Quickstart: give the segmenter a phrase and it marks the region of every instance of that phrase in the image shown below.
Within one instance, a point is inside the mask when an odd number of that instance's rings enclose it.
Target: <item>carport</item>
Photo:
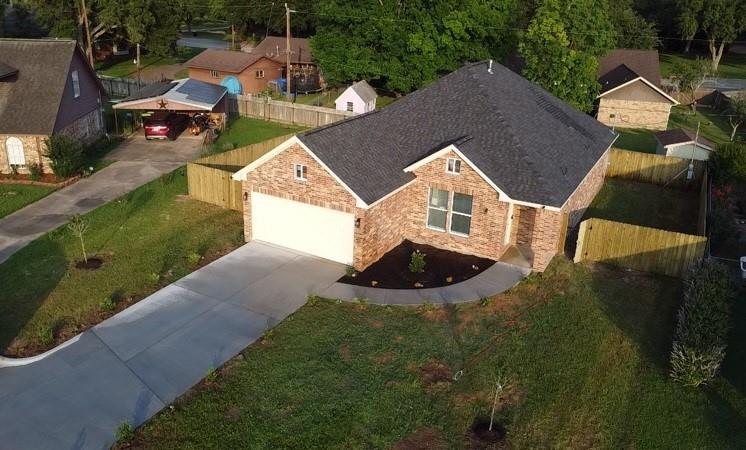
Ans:
[[[190,117],[197,113],[205,113],[209,115],[210,121],[214,126],[220,129],[224,128],[226,120],[226,97],[227,91],[226,87],[190,79],[164,81],[145,86],[137,92],[113,105],[116,124],[116,110],[138,111],[141,117],[158,112],[167,112],[187,115]]]

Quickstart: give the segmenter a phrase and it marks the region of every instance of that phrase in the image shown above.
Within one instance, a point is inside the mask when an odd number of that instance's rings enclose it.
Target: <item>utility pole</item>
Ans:
[[[286,14],[286,82],[287,84],[286,89],[286,93],[289,98],[290,95],[291,68],[291,46],[290,23],[290,13],[295,11],[289,9],[286,2],[285,4]]]
[[[140,63],[140,43],[136,43],[136,55],[137,75],[137,80],[138,90],[141,86],[141,82]]]
[[[236,49],[235,42],[235,27],[232,23],[231,27],[232,37],[232,41],[231,50],[235,50]]]
[[[88,57],[89,63],[93,68],[94,62],[92,46],[91,37],[86,6],[85,0],[81,0],[81,9],[86,36],[87,45],[86,48],[86,52]]]

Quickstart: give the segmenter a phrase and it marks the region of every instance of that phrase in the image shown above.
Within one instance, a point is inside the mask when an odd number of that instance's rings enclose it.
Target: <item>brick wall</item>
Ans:
[[[233,76],[237,78],[242,86],[243,94],[257,94],[265,89],[270,81],[280,78],[283,72],[282,65],[278,63],[265,58],[264,57],[250,66],[240,73],[218,72],[218,78],[213,78],[210,69],[189,68],[189,78],[219,85],[222,80],[228,76]],[[264,78],[257,78],[257,73],[258,69],[264,71]]]
[[[45,136],[11,135],[4,135],[0,134],[0,173],[7,174],[11,173],[6,146],[7,139],[11,137],[15,137],[21,140],[23,147],[26,163],[26,167],[19,168],[17,173],[26,174],[29,172],[27,167],[32,164],[38,164],[40,161],[43,165],[44,172],[51,172],[48,158],[42,156],[46,150],[44,142]]]
[[[605,177],[610,161],[610,150],[607,150],[594,166],[565,204],[561,210],[569,215],[569,226],[574,227],[579,223],[585,211],[599,192],[603,185]]]
[[[104,126],[100,110],[96,108],[72,122],[60,131],[59,134],[63,134],[69,136],[82,144],[90,144],[105,133]]]
[[[464,162],[459,175],[445,174],[445,158],[458,156],[453,154],[443,156],[415,170],[415,179],[400,190],[367,209],[357,208],[354,197],[340,185],[306,152],[298,145],[293,145],[253,171],[243,184],[245,232],[246,239],[251,240],[251,191],[257,192],[352,213],[361,221],[355,233],[354,265],[359,270],[364,269],[405,239],[446,249],[498,260],[509,246],[521,243],[533,257],[533,269],[543,271],[556,253],[563,223],[563,212],[514,205],[510,240],[504,241],[509,204],[498,200],[498,193]],[[427,204],[430,187],[471,195],[473,199],[470,235],[466,237],[427,228]],[[566,206],[568,210],[588,204],[600,187],[598,173],[602,182],[607,160],[603,157]],[[307,183],[294,180],[293,166],[296,162],[308,166]]]
[[[667,127],[671,105],[670,103],[635,101],[627,101],[623,100],[602,98],[599,102],[597,120],[609,126],[621,128],[643,128],[655,130],[665,130]]]

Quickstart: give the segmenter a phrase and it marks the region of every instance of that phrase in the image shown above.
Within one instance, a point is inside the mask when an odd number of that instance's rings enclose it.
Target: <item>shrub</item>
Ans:
[[[110,313],[114,311],[116,308],[116,303],[114,299],[110,297],[106,298],[100,302],[99,306],[101,311],[106,313]]]
[[[424,272],[425,264],[426,266],[425,258],[426,254],[422,253],[418,250],[415,250],[411,255],[409,266],[409,270],[413,273],[420,273]]]
[[[725,144],[721,144],[713,154],[710,161],[714,170],[716,177],[722,182],[735,180],[746,181],[746,143],[740,143],[732,142]]]
[[[41,163],[36,163],[34,164],[30,164],[28,167],[30,178],[30,179],[34,181],[38,181],[42,177],[43,173],[43,167]]]
[[[63,135],[53,135],[45,141],[46,151],[45,156],[50,159],[50,165],[55,175],[64,178],[68,178],[78,174],[84,162],[82,146],[70,137]]]
[[[192,252],[187,255],[187,260],[190,265],[194,266],[198,264],[202,258],[200,254],[196,252]]]
[[[54,341],[54,330],[52,326],[46,325],[40,325],[36,332],[36,337],[43,346],[47,346],[51,345]]]
[[[123,422],[117,427],[115,435],[117,443],[121,444],[125,444],[131,442],[134,438],[134,431],[131,425],[127,422]]]
[[[694,386],[705,384],[715,376],[724,358],[730,319],[730,303],[733,297],[734,289],[726,268],[717,263],[703,262],[692,268],[685,281],[684,300],[678,314],[678,321],[675,329],[673,347],[671,354],[671,378],[685,385]]]
[[[205,377],[205,381],[212,384],[212,383],[216,382],[218,377],[218,373],[216,369],[214,368],[210,368],[206,373]]]

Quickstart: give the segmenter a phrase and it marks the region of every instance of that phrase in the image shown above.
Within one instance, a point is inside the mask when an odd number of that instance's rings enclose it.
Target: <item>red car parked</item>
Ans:
[[[163,116],[156,116],[144,119],[144,130],[146,140],[157,139],[164,139],[175,140],[187,126],[188,122],[188,116],[173,113]]]

